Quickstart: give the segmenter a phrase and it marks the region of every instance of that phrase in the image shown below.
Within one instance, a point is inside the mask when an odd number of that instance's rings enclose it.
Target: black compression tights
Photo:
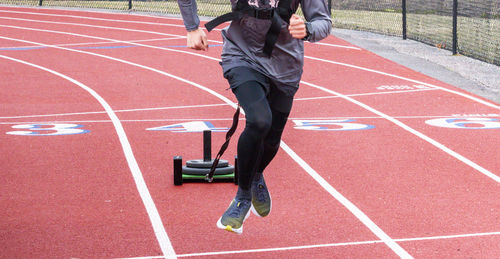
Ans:
[[[245,128],[239,138],[237,148],[239,181],[238,186],[245,190],[249,190],[251,185],[252,180],[256,172],[262,172],[275,156],[278,150],[282,133],[288,117],[293,99],[292,97],[274,96],[271,92],[271,96],[266,96],[265,92],[258,82],[254,81],[250,81],[240,85],[233,91],[246,114],[246,123]]]

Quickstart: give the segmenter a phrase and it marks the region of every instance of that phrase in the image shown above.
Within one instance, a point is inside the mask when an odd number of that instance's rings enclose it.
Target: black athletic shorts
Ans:
[[[278,85],[272,80],[264,75],[253,69],[245,66],[239,66],[241,67],[236,67],[229,70],[223,75],[228,81],[229,85],[233,92],[242,84],[250,81],[254,81],[258,83],[262,88],[264,90],[267,97],[272,108],[278,111],[288,113],[291,109],[294,95],[298,87],[293,87],[284,85],[278,83]]]

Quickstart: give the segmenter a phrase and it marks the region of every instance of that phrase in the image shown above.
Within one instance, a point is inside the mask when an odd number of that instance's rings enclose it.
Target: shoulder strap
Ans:
[[[295,13],[292,9],[291,3],[293,2],[290,0],[280,0],[278,4],[278,10],[279,14],[284,21],[288,23],[292,15],[293,14]]]
[[[206,23],[205,26],[208,32],[209,32],[222,23],[230,21],[235,20],[241,17],[241,13],[239,12],[230,12],[217,17]]]
[[[263,52],[270,57],[274,48],[274,46],[279,36],[281,29],[281,25],[276,14],[272,18],[272,22],[270,28],[266,34],[265,43],[263,48]],[[278,6],[276,10],[282,20],[289,24],[291,16],[294,13],[291,7],[291,0],[279,0]]]
[[[247,1],[248,0],[238,0],[236,4],[235,8],[233,8],[232,12],[224,14],[213,19],[205,24],[205,26],[208,32],[212,30],[217,26],[223,23],[241,18],[243,15],[242,11],[247,11],[251,9]]]

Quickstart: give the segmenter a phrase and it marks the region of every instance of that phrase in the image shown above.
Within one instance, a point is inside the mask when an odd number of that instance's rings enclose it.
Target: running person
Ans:
[[[223,39],[222,62],[223,73],[246,116],[246,125],[238,140],[237,148],[239,180],[237,193],[227,209],[217,223],[219,228],[238,233],[242,232],[244,220],[249,216],[250,211],[261,217],[267,216],[271,209],[271,199],[263,175],[264,170],[275,156],[279,148],[281,136],[292,107],[293,97],[298,89],[303,70],[304,56],[304,40],[315,42],[325,38],[330,34],[332,24],[326,0],[230,0],[233,12],[228,16],[232,21],[228,28],[223,29],[222,34]],[[200,50],[208,50],[208,42],[205,32],[199,27],[196,0],[178,0],[178,2],[187,32],[187,44],[189,48]],[[306,21],[294,14],[300,5]]]

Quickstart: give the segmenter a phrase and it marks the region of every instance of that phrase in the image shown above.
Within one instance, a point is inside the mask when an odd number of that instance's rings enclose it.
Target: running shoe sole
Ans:
[[[222,215],[219,219],[216,224],[218,228],[224,230],[238,234],[242,234],[243,230],[243,224],[246,219],[250,216],[250,212],[253,208],[253,205],[251,205],[251,209],[249,209],[242,223],[241,227],[236,229],[229,225],[226,226],[222,224],[221,219],[222,221]]]

